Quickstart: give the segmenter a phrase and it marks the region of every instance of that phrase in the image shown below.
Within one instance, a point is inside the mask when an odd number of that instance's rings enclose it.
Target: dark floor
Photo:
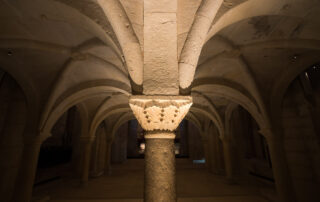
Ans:
[[[142,201],[143,195],[143,159],[136,160],[130,159],[125,164],[117,165],[113,165],[112,174],[109,176],[102,176],[98,178],[91,179],[85,187],[81,187],[78,181],[72,180],[59,180],[49,184],[36,188],[34,197],[39,199],[35,201],[70,202],[74,202],[78,201],[85,202],[138,202]],[[267,202],[266,198],[270,198],[270,193],[273,193],[272,189],[255,185],[249,185],[249,183],[244,183],[233,185],[228,184],[223,176],[214,175],[206,171],[206,169],[202,166],[193,165],[189,160],[177,159],[177,193],[179,202]]]

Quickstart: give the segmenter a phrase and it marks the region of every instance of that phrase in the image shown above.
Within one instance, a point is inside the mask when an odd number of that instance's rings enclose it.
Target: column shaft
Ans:
[[[36,140],[31,143],[25,144],[21,163],[20,170],[16,183],[15,189],[15,193],[13,199],[13,201],[18,202],[27,202],[31,200],[34,181],[36,173],[39,155],[40,149],[42,142],[43,141],[37,140]]]
[[[281,202],[295,202],[296,200],[294,195],[293,186],[291,182],[291,178],[289,172],[284,150],[280,140],[279,141],[280,137],[276,139],[271,137],[267,137],[267,140],[272,164],[273,174],[274,175],[276,188]]]
[[[110,139],[108,139],[106,145],[106,149],[105,164],[105,173],[109,174],[110,176],[111,172],[111,160],[112,144],[112,140]]]
[[[19,168],[23,149],[23,144],[18,144],[14,145],[1,145],[0,152],[0,171],[1,175],[0,186],[0,199],[4,201],[10,201],[14,194],[15,181],[19,172]]]
[[[209,134],[208,138],[209,142],[209,146],[210,150],[209,150],[211,154],[211,169],[210,171],[215,174],[218,174],[219,169],[218,168],[218,154],[217,145],[215,139],[216,141],[215,135],[217,134]]]
[[[189,109],[192,104],[192,98],[188,96],[132,96],[129,100],[129,104],[134,114],[137,118],[140,124],[147,133],[145,135],[146,142],[145,159],[145,173],[144,196],[144,202],[177,202],[176,193],[175,158],[175,148],[174,144],[175,134],[174,132],[189,110]]]
[[[86,184],[88,182],[90,166],[91,154],[93,139],[92,140],[90,136],[89,138],[83,138],[81,139],[83,147],[82,165],[81,182],[81,183]]]
[[[145,163],[145,167],[144,202],[176,202],[176,184],[175,161],[175,156],[174,139],[156,138],[146,138]]]
[[[210,150],[209,141],[208,143],[208,138],[202,140],[204,153],[205,160],[205,164],[209,172],[211,172],[212,166],[212,160],[211,156],[212,157],[210,153],[211,153]]]
[[[231,144],[230,140],[228,140],[224,138],[222,141],[223,143],[223,147],[225,163],[225,167],[226,177],[229,182],[232,182],[233,180],[233,170],[232,159]]]

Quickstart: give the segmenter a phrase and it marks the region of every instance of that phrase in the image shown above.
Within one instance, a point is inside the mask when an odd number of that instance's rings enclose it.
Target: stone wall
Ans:
[[[300,84],[299,80],[295,80],[289,88],[282,103],[282,119],[284,138],[284,145],[289,167],[297,197],[299,202],[317,202],[320,179],[320,156],[319,141],[316,135],[310,112],[310,106],[305,98],[303,91]]]

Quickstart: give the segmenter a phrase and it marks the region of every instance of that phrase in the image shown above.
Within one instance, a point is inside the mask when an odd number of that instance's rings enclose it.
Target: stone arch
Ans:
[[[206,107],[208,107],[210,111],[213,115],[215,118],[219,128],[221,125],[222,127],[223,123],[221,119],[220,115],[218,111],[208,96],[200,92],[193,90],[192,92],[193,96],[195,94],[201,95],[199,96],[204,99],[206,102]],[[194,99],[193,97],[194,105],[197,105],[195,97]]]
[[[263,99],[261,95],[261,91],[259,90],[251,68],[243,56],[241,56],[240,48],[235,46],[232,42],[222,37],[218,37],[226,44],[231,47],[231,51],[226,51],[219,53],[207,58],[204,62],[197,66],[196,71],[195,79],[194,81],[194,85],[197,85],[197,83],[210,83],[215,82],[230,86],[244,92],[248,97],[250,97],[257,106],[259,110],[262,114],[266,114],[266,107]],[[203,72],[207,74],[208,69],[213,67],[209,64],[213,62],[213,61],[218,62],[219,60],[228,61],[232,60],[232,65],[228,65],[234,68],[235,66],[239,69],[235,70],[233,69],[234,72],[238,71],[242,74],[241,78],[237,79],[233,78],[223,78],[223,76],[205,77],[198,76]],[[222,66],[219,66],[220,69]]]
[[[109,62],[89,54],[85,54],[74,52],[74,58],[69,60],[65,66],[60,73],[58,79],[55,83],[52,89],[53,89],[47,102],[42,114],[42,117],[48,116],[49,112],[53,107],[55,103],[63,93],[66,93],[66,88],[71,88],[75,86],[88,85],[92,86],[97,85],[100,83],[105,83],[105,85],[115,86],[119,86],[119,88],[122,88],[130,92],[131,88],[127,76],[120,68],[113,64]],[[99,78],[93,79],[85,79],[89,75],[83,74],[81,78],[83,82],[87,82],[87,84],[79,83],[70,83],[68,77],[68,76],[72,75],[72,71],[76,70],[80,67],[84,67],[82,66],[88,62],[94,63],[92,62],[98,63],[97,67],[102,68],[100,67],[107,68],[111,68],[110,75],[117,75],[118,80],[114,80],[111,77],[106,79]],[[104,71],[108,72],[107,69]],[[92,74],[93,76],[97,75]]]
[[[116,132],[122,124],[123,124],[131,120],[132,120],[136,119],[134,115],[128,111],[127,113],[124,113],[114,125],[112,129],[111,136],[112,134],[112,140],[115,137],[116,133]],[[131,110],[130,108],[129,110]]]
[[[288,9],[291,4],[290,0],[279,1],[275,0],[262,0],[258,3],[254,0],[250,0],[245,2],[230,10],[221,17],[211,28],[207,35],[206,42],[217,33],[224,28],[230,25],[243,20],[246,19],[258,16],[275,15],[293,17],[303,17],[304,14],[299,9],[300,13],[293,9]],[[307,6],[312,7],[311,3],[310,5],[304,5]],[[250,12],[247,11],[250,10]],[[303,2],[306,3],[308,2]]]
[[[103,111],[102,115],[98,116],[95,117],[91,125],[89,133],[94,135],[100,123],[107,118],[112,115],[120,113],[126,113],[132,110],[127,106],[119,105],[112,108],[113,109],[108,109]],[[113,133],[113,130],[112,131]]]
[[[108,93],[116,91],[126,94],[127,92],[121,89],[116,87],[106,86],[96,86],[94,87],[89,87],[81,89],[67,96],[52,110],[48,116],[49,117],[44,117],[43,122],[43,123],[40,127],[40,129],[44,135],[48,135],[53,125],[60,116],[68,109],[72,106],[82,102],[83,101],[87,99],[96,95],[100,95],[104,93]]]
[[[27,100],[26,95],[20,85],[17,81],[13,76],[2,69],[0,69],[0,112],[1,116],[0,121],[0,151],[2,160],[1,162],[0,169],[3,176],[0,182],[1,192],[0,194],[1,200],[10,201],[14,195],[14,190],[16,185],[15,181],[17,181],[20,168],[19,167],[21,160],[23,157],[24,144],[28,138],[25,133],[28,122],[28,111]]]
[[[320,61],[319,57],[307,56],[304,58],[300,58],[304,60],[304,61],[295,66],[291,66],[290,71],[282,71],[280,76],[276,83],[273,86],[270,98],[277,98],[275,99],[271,99],[270,102],[270,107],[272,111],[276,111],[281,109],[281,104],[284,98],[286,92],[289,86],[293,81],[300,74],[307,69],[312,65]]]
[[[214,1],[216,0],[203,0],[197,12],[193,23],[181,52],[179,63],[179,85],[182,89],[186,89],[191,85],[194,75],[197,64],[203,45],[205,41],[205,38],[210,28],[211,24],[219,9],[221,4],[222,4],[222,0]]]
[[[202,89],[208,89],[210,90],[210,94],[213,95],[226,98],[240,105],[248,111],[257,122],[260,127],[263,128],[268,124],[265,119],[265,118],[261,113],[256,103],[246,95],[242,92],[229,86],[227,86],[219,84],[200,84],[202,85],[195,86],[192,90],[200,91],[201,93]]]
[[[195,115],[193,115],[193,113],[189,111],[185,118],[186,120],[190,121],[196,126],[199,131],[200,134],[202,134],[202,130],[200,121],[199,121]]]
[[[27,77],[24,73],[15,68],[11,68],[11,66],[5,65],[1,65],[0,63],[0,68],[4,70],[4,72],[8,73],[18,84],[22,90],[24,94],[26,99],[27,109],[27,113],[28,117],[26,127],[26,132],[30,131],[34,128],[36,127],[36,121],[38,117],[40,109],[39,108],[40,105],[39,100],[39,95],[31,79]]]
[[[222,124],[210,113],[206,111],[206,110],[199,107],[196,107],[194,106],[190,108],[191,113],[192,112],[199,113],[213,122],[217,127],[220,135],[223,136],[224,132],[224,128]]]
[[[136,85],[142,85],[143,79],[143,59],[139,41],[132,28],[129,20],[126,13],[119,0],[111,0],[107,1],[97,0],[98,3],[105,13],[111,24],[119,42],[123,52],[128,70],[129,74],[130,74],[131,78]]]
[[[229,104],[226,109],[225,114],[225,136],[228,138],[227,136],[231,136],[230,132],[231,126],[230,128],[230,123],[233,111],[238,107],[238,104],[236,104],[232,102],[232,103]]]

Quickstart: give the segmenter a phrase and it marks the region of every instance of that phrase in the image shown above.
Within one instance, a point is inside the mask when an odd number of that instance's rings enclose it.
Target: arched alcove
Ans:
[[[263,182],[272,184],[275,180],[273,175],[272,166],[269,150],[266,138],[259,133],[260,128],[257,123],[251,115],[241,106],[237,106],[233,111],[230,116],[229,121],[229,132],[231,137],[233,157],[233,174],[238,177],[242,178],[244,177],[249,178],[249,177]]]
[[[35,186],[39,185],[65,177],[76,177],[80,175],[79,166],[79,162],[81,158],[81,149],[79,146],[79,139],[81,132],[81,118],[76,106],[74,106],[67,110],[57,121],[54,125],[51,130],[51,136],[45,140],[42,144],[40,149],[37,169],[35,181]]]
[[[27,101],[24,93],[17,81],[14,78],[14,77],[0,68],[0,157],[2,160],[0,164],[0,172],[4,175],[0,181],[0,199],[6,201],[10,201],[14,193],[15,183],[18,178],[19,173],[20,169],[20,165],[23,155],[24,142],[30,137],[25,137],[25,131],[27,120]]]
[[[315,202],[318,190],[316,184],[320,182],[320,174],[319,159],[320,153],[319,124],[319,98],[320,94],[319,89],[319,84],[320,72],[318,63],[310,66],[302,72],[291,82],[284,95],[281,105],[281,115],[280,119],[283,132],[283,145],[293,185],[298,201],[306,200],[311,202]]]

